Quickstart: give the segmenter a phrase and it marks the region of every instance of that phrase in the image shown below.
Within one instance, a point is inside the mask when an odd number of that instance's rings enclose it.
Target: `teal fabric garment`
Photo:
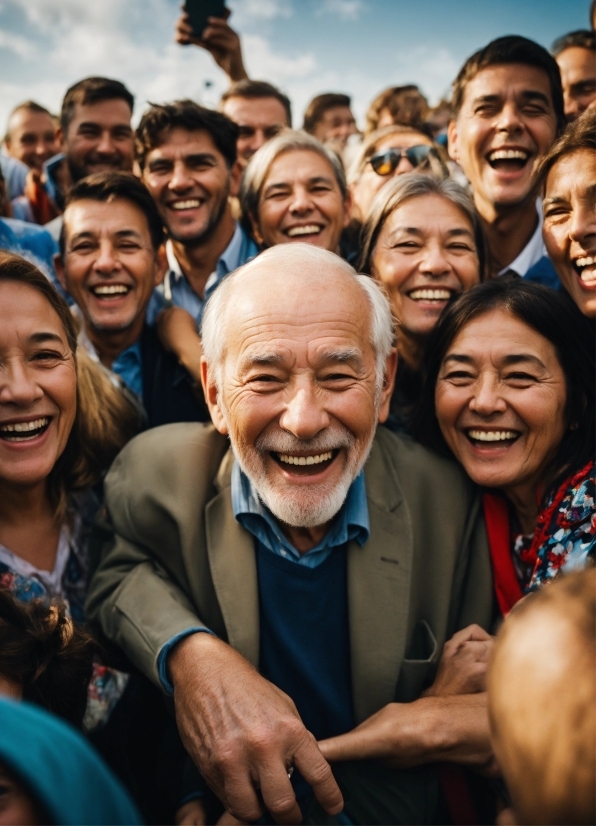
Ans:
[[[33,792],[37,800],[44,808],[52,823],[66,826],[72,824],[142,824],[141,816],[124,788],[80,733],[44,710],[30,704],[1,699],[0,704],[0,762]]]

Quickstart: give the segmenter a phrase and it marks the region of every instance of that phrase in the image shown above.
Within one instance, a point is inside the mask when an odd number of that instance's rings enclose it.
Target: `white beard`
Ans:
[[[231,426],[224,411],[232,448],[241,469],[250,480],[260,499],[279,521],[296,528],[309,528],[326,524],[339,512],[346,498],[350,486],[361,470],[369,455],[375,433],[374,426],[365,444],[359,444],[348,430],[342,427],[330,428],[311,440],[299,440],[283,429],[258,438],[254,446],[243,444]],[[332,486],[327,483],[314,484],[308,488],[304,485],[298,487],[287,481],[278,479],[274,483],[268,476],[264,454],[272,451],[277,453],[324,452],[339,448],[346,452],[345,466],[339,480]],[[334,461],[342,460],[339,456]]]

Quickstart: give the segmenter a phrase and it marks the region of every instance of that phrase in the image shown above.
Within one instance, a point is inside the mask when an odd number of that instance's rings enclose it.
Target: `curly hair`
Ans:
[[[87,689],[91,677],[96,644],[88,634],[74,626],[63,603],[58,601],[47,603],[41,599],[25,603],[20,601],[6,588],[0,588],[0,675],[18,686],[22,692],[22,698],[41,706],[78,727],[82,724],[87,702]]]

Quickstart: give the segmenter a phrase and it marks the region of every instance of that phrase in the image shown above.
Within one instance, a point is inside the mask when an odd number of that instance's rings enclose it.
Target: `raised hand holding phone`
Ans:
[[[226,73],[232,82],[248,78],[243,62],[240,39],[237,33],[228,25],[227,20],[232,12],[224,6],[224,0],[187,0],[182,7],[182,13],[176,24],[175,41],[182,45],[192,44],[202,47],[211,53],[215,61]]]

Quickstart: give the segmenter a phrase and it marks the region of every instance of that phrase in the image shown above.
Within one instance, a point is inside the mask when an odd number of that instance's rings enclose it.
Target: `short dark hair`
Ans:
[[[527,38],[516,35],[508,35],[494,40],[468,58],[463,65],[453,84],[452,91],[452,105],[456,117],[462,106],[467,85],[480,71],[491,66],[517,63],[536,67],[543,70],[549,78],[553,106],[557,122],[557,130],[560,134],[566,126],[561,78],[559,68],[553,56],[539,44]]]
[[[49,110],[36,102],[32,100],[28,100],[19,104],[13,108],[9,116],[9,120],[15,114],[20,111],[27,111],[39,114],[47,114],[51,119],[53,116]]]
[[[150,108],[143,114],[136,132],[136,158],[142,170],[144,168],[147,156],[150,151],[166,142],[166,135],[172,128],[180,128],[190,131],[206,131],[211,137],[216,147],[225,159],[227,165],[231,168],[237,158],[236,143],[239,133],[239,127],[223,114],[201,106],[190,99],[184,99],[172,103],[158,104],[150,104]]]
[[[254,80],[246,78],[232,84],[221,97],[218,109],[222,111],[224,103],[229,99],[233,97],[241,97],[249,99],[268,98],[275,98],[283,107],[286,113],[288,127],[292,127],[292,120],[291,103],[288,97],[276,87],[265,81]]]
[[[578,309],[568,296],[543,285],[515,277],[503,276],[480,284],[461,294],[446,307],[428,340],[423,361],[423,388],[418,408],[412,420],[412,430],[415,438],[446,456],[450,454],[437,420],[435,406],[435,389],[442,362],[450,345],[463,328],[475,318],[493,310],[501,309],[520,320],[553,344],[566,381],[567,400],[565,413],[567,429],[543,478],[544,488],[542,492],[545,501],[551,492],[558,487],[569,474],[580,469],[595,456],[596,408],[594,325]]]
[[[303,130],[314,135],[314,130],[323,117],[326,111],[332,108],[339,107],[351,107],[351,97],[342,93],[325,93],[319,95],[312,99],[307,108],[304,115]]]
[[[165,238],[162,220],[156,207],[155,202],[149,191],[143,183],[131,173],[119,171],[106,171],[93,174],[76,182],[69,191],[66,199],[65,208],[77,201],[90,200],[108,203],[116,199],[120,199],[130,202],[139,208],[146,218],[154,250],[158,249],[164,242]],[[65,225],[63,221],[60,237],[60,249],[63,256],[65,251]]]
[[[124,84],[119,81],[102,77],[89,77],[76,83],[68,89],[63,99],[60,116],[60,126],[65,136],[74,115],[76,105],[88,105],[106,100],[121,99],[126,102],[132,112],[134,108],[134,97]]]
[[[41,706],[77,726],[81,726],[87,703],[87,691],[92,672],[92,664],[96,646],[91,637],[74,626],[63,603],[55,601],[48,604],[40,599],[22,603],[6,588],[0,586],[0,675],[22,687],[23,699]]]
[[[587,110],[578,118],[569,124],[562,136],[556,141],[541,162],[536,173],[536,181],[538,186],[544,185],[552,167],[565,156],[584,149],[591,150],[596,153],[596,112]]]
[[[588,30],[576,30],[556,39],[553,43],[551,49],[552,54],[556,57],[565,50],[569,48],[576,47],[587,49],[592,51],[596,51],[596,32]]]

